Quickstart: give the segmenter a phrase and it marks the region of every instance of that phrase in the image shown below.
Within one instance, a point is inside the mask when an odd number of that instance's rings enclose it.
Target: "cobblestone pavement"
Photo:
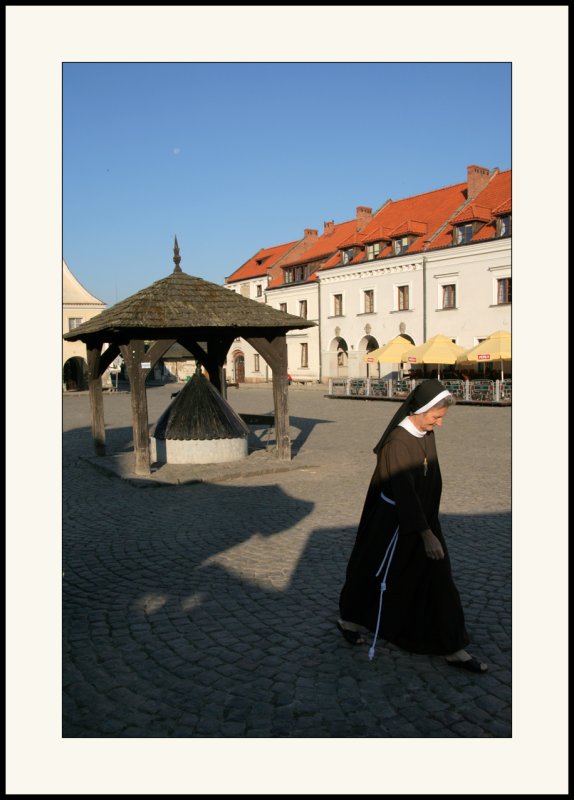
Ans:
[[[291,386],[289,396],[294,460],[281,465],[266,448],[266,431],[253,431],[253,451],[241,465],[157,471],[146,481],[129,474],[132,441],[129,393],[106,394],[104,402],[108,456],[97,459],[92,452],[88,395],[82,392],[63,396],[63,498],[63,736],[72,737],[511,737],[511,541],[510,408],[454,406],[437,437],[444,483],[441,517],[472,641],[470,650],[489,662],[489,674],[478,676],[448,668],[441,658],[412,655],[379,641],[375,659],[369,662],[367,648],[349,646],[335,629],[339,594],[374,461],[372,448],[398,405],[392,402],[327,398],[325,386]],[[261,414],[273,411],[271,385],[230,388],[228,400],[240,412]],[[147,389],[151,425],[169,403],[173,385]]]

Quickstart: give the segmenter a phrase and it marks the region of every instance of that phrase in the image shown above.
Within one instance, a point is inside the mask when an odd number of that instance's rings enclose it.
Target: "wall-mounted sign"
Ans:
[[[143,369],[147,369],[151,368],[151,362],[141,362],[141,368]]]

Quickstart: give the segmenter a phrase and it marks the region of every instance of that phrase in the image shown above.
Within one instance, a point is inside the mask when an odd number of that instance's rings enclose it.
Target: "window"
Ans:
[[[259,283],[256,287],[256,295],[257,297],[261,297],[262,295],[262,285],[260,284]]]
[[[284,283],[290,283],[299,282],[307,280],[312,271],[311,267],[308,263],[304,265],[299,265],[291,267],[286,267],[284,270]]]
[[[343,264],[349,264],[352,259],[355,253],[355,252],[354,248],[349,248],[345,250],[344,250],[342,254],[342,258]]]
[[[468,223],[456,227],[453,232],[455,244],[459,244],[468,242],[472,238],[473,232],[473,227],[472,223]]]
[[[303,318],[303,319],[307,319],[307,300],[303,300],[299,302],[299,316]]]
[[[308,367],[308,344],[306,343],[301,343],[301,367]]]
[[[408,247],[409,243],[408,237],[402,237],[394,241],[394,250],[395,254],[400,254],[406,251]]]
[[[280,303],[279,306],[279,310],[285,313],[287,313],[287,303]]]
[[[397,306],[398,310],[409,310],[409,286],[400,286],[396,288],[398,292],[397,301]]]
[[[372,260],[378,257],[381,249],[381,242],[377,242],[372,244],[367,245],[367,260]]]
[[[455,308],[456,304],[456,288],[455,284],[442,285],[442,308],[445,309],[451,308]]]
[[[260,370],[260,358],[259,354],[254,354],[254,372],[259,372]]]
[[[70,331],[76,328],[82,323],[83,319],[84,318],[70,318],[68,319],[69,325],[69,331]]]
[[[511,278],[497,279],[497,304],[507,304],[511,303]]]
[[[374,290],[364,290],[364,313],[374,313]]]
[[[342,294],[333,294],[334,308],[334,316],[343,316],[343,298]]]
[[[506,237],[511,235],[511,215],[506,215],[499,218],[499,237]]]

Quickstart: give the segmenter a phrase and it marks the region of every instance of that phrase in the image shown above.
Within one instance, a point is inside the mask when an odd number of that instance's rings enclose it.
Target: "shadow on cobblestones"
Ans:
[[[170,487],[150,493],[132,489],[134,508],[116,524],[113,510],[101,504],[99,516],[86,520],[78,497],[76,524],[69,524],[65,544],[64,607],[64,737],[510,737],[510,655],[508,515],[444,516],[443,521],[474,647],[491,664],[491,673],[479,677],[447,672],[441,659],[410,655],[381,643],[375,661],[369,662],[366,648],[352,648],[341,639],[335,628],[339,591],[355,530],[348,527],[306,529],[301,524],[314,505],[290,496],[278,486],[237,486],[204,484],[177,490]],[[97,475],[91,488],[103,497],[110,479]],[[477,536],[482,540],[481,557],[474,553]],[[496,559],[496,580],[491,579]]]
[[[374,462],[372,447],[394,410],[384,404],[329,402],[321,389],[290,392],[294,458],[290,470],[179,485],[161,485],[148,492],[87,462],[93,453],[87,397],[66,398],[64,405],[63,496],[63,736],[68,737],[318,737],[511,737],[511,596],[510,409],[454,407],[440,438],[441,471],[445,480],[441,518],[473,645],[468,649],[489,663],[489,673],[479,676],[447,668],[441,658],[410,655],[379,641],[374,661],[368,661],[368,647],[350,647],[336,630],[338,598]],[[107,453],[120,459],[132,449],[129,396],[105,396]],[[243,388],[231,394],[236,411],[262,415],[272,407],[271,389]],[[169,402],[170,386],[147,394],[152,424]]]

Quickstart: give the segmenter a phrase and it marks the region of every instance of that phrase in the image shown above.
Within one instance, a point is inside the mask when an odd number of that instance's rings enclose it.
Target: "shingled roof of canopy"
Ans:
[[[88,339],[95,337],[109,342],[119,335],[143,339],[174,338],[192,329],[207,332],[216,330],[229,329],[240,332],[250,331],[252,335],[262,335],[265,329],[272,329],[275,334],[288,330],[312,327],[317,323],[275,309],[266,304],[245,297],[230,289],[184,273],[179,266],[180,257],[176,237],[174,251],[175,269],[171,274],[112,306],[62,336],[71,341]]]

